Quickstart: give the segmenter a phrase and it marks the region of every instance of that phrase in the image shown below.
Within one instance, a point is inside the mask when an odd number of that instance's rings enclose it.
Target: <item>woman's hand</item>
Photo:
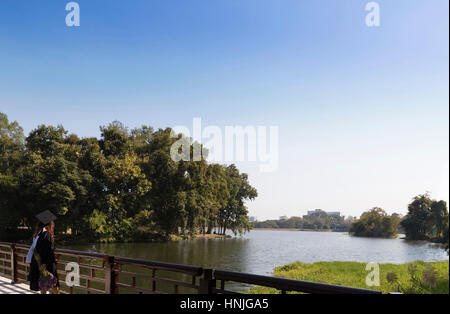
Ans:
[[[47,271],[46,270],[46,264],[42,264],[40,268],[41,272]]]

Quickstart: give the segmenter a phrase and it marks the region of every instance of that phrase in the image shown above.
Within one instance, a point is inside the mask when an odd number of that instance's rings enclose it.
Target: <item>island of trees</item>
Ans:
[[[73,240],[113,242],[171,238],[175,235],[192,236],[198,233],[210,233],[224,234],[228,229],[238,234],[250,229],[245,202],[257,198],[257,191],[249,184],[247,175],[242,173],[233,165],[227,166],[207,163],[203,154],[201,161],[174,161],[169,153],[173,143],[181,139],[187,141],[192,153],[195,143],[179,134],[173,137],[171,128],[155,130],[148,126],[130,130],[118,121],[101,128],[101,138],[80,138],[74,134],[70,134],[61,126],[39,126],[25,137],[19,124],[8,120],[6,114],[0,113],[0,237],[5,240],[27,239],[35,221],[34,216],[44,210],[50,210],[58,216],[56,237]]]
[[[364,237],[376,237],[389,238],[396,237],[399,231],[400,223],[402,219],[400,215],[395,213],[389,216],[382,208],[376,207],[368,211],[363,213],[359,219],[353,222],[351,226],[349,231],[355,236]]]

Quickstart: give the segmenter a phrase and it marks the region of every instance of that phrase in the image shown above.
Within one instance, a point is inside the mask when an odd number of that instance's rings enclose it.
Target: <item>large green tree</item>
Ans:
[[[24,150],[25,139],[22,128],[16,121],[12,122],[9,121],[7,115],[1,112],[0,113],[0,173],[7,174],[13,174],[17,169],[20,164],[21,160],[23,156]]]
[[[0,234],[9,233],[13,231],[15,227],[23,223],[23,212],[20,207],[20,200],[19,187],[17,175],[17,171],[23,159],[25,139],[23,134],[23,130],[16,121],[10,122],[6,114],[0,112]]]
[[[248,177],[247,174],[241,174],[234,164],[229,166],[225,167],[225,171],[228,189],[230,196],[225,206],[220,209],[218,213],[218,222],[221,229],[221,233],[224,235],[229,228],[234,233],[241,233],[250,229],[251,226],[248,220],[248,213],[247,208],[245,205],[245,201],[252,200],[257,197],[257,193],[256,189],[252,187],[248,181]]]
[[[58,228],[63,231],[77,226],[75,218],[80,217],[78,211],[85,207],[88,196],[87,188],[93,179],[89,172],[79,168],[77,160],[81,146],[77,137],[73,135],[68,136],[66,130],[60,126],[56,127],[41,125],[30,133],[26,140],[26,151],[22,164],[17,173],[20,188],[21,202],[20,207],[24,212],[27,223],[31,225],[36,214],[47,209],[58,215]]]

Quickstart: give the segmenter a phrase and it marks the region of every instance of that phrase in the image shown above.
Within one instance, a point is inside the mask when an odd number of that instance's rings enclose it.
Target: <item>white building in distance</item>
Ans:
[[[332,211],[330,212],[326,212],[327,215],[332,216],[340,216],[340,212],[338,211]],[[307,214],[310,215],[324,210],[318,209],[314,209],[316,210],[308,211]]]

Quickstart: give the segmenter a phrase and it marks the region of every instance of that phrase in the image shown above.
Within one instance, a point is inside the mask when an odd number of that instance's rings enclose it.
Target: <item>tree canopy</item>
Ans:
[[[47,208],[58,216],[57,232],[60,237],[93,241],[127,241],[169,237],[173,235],[193,235],[197,233],[225,233],[228,229],[237,234],[250,229],[245,202],[257,198],[257,191],[250,185],[247,175],[239,172],[235,165],[210,164],[203,157],[198,161],[176,161],[171,158],[172,144],[181,139],[187,141],[192,156],[195,143],[180,134],[174,137],[171,128],[154,130],[150,125],[130,130],[121,123],[116,121],[100,128],[101,138],[81,138],[65,130],[63,126],[52,126],[40,125],[25,137],[22,129],[17,122],[9,122],[6,114],[0,113],[0,233],[3,239],[17,234],[17,230],[29,230],[35,221],[34,216]]]

